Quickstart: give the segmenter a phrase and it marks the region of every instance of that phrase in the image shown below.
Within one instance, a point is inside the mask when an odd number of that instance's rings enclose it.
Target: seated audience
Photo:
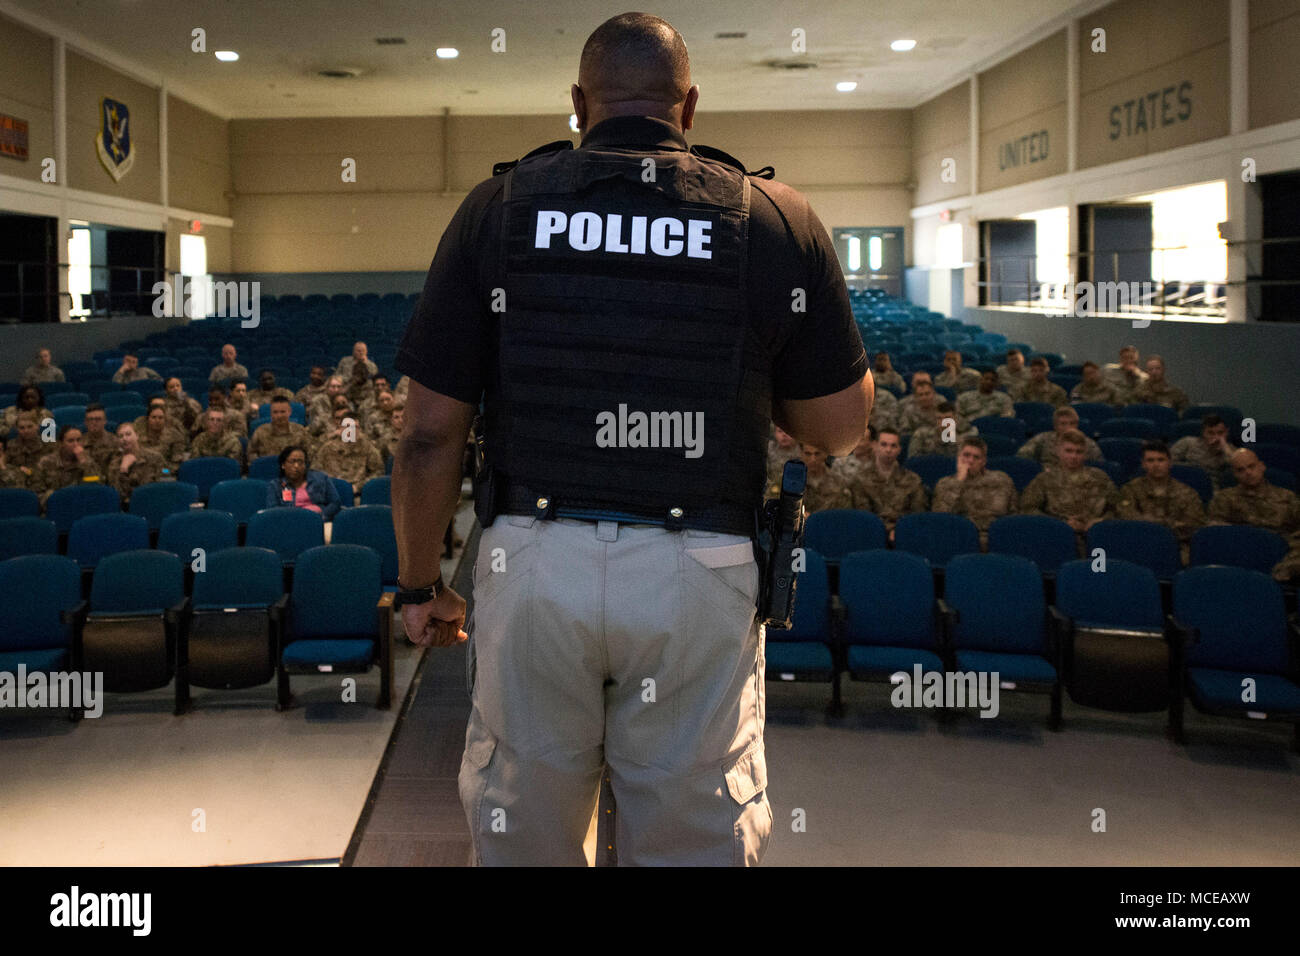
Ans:
[[[824,510],[853,508],[852,494],[848,484],[842,475],[828,467],[825,452],[807,443],[801,445],[801,456],[807,468],[807,479],[803,500],[803,506],[806,514]]]
[[[317,397],[324,394],[327,377],[327,370],[321,365],[312,365],[309,376],[309,384],[300,389],[294,396],[294,400],[302,404],[310,421],[311,406]]]
[[[267,455],[276,454],[289,445],[307,446],[311,439],[305,427],[290,421],[291,407],[289,397],[278,396],[271,400],[270,421],[257,427],[248,443],[248,455],[250,460]]]
[[[1020,387],[1028,383],[1030,379],[1029,372],[1025,365],[1023,353],[1018,349],[1007,350],[1005,363],[997,367],[996,371],[1000,384],[1009,390]]]
[[[1053,418],[1054,430],[1035,435],[1017,450],[1017,456],[1026,458],[1036,461],[1046,469],[1054,467],[1058,463],[1057,445],[1062,434],[1079,428],[1079,415],[1073,408],[1067,405],[1056,409]],[[1102,461],[1104,457],[1098,445],[1090,438],[1085,435],[1085,459],[1089,461]]]
[[[874,381],[877,386],[896,389],[901,393],[907,393],[907,386],[902,376],[893,368],[890,354],[885,351],[875,353],[873,376]]]
[[[361,487],[368,480],[385,474],[383,460],[378,449],[372,441],[364,435],[355,417],[348,412],[339,410],[336,414],[337,426],[318,447],[312,458],[312,467],[332,477],[344,479],[352,485],[354,494],[359,493]]]
[[[957,396],[955,407],[957,413],[968,420],[986,416],[1015,417],[1015,413],[1013,400],[1006,392],[998,391],[998,375],[990,370],[979,375],[976,390],[965,392]]]
[[[1120,498],[1117,508],[1117,518],[1150,521],[1164,525],[1175,533],[1184,549],[1189,545],[1193,533],[1205,523],[1205,512],[1199,495],[1190,486],[1170,477],[1171,457],[1167,445],[1160,441],[1144,442],[1141,462],[1144,475],[1130,480],[1120,489]],[[1187,556],[1184,550],[1184,562]]]
[[[1207,472],[1216,488],[1225,483],[1232,475],[1231,459],[1237,449],[1228,441],[1229,427],[1219,415],[1210,414],[1202,417],[1201,436],[1187,436],[1176,441],[1171,449],[1172,462],[1196,465]]]
[[[1147,378],[1132,390],[1132,403],[1155,404],[1174,409],[1181,415],[1190,404],[1188,397],[1183,390],[1170,384],[1165,378],[1165,366],[1161,356],[1153,355],[1146,360]]]
[[[8,460],[11,466],[18,468],[30,477],[40,459],[51,452],[55,446],[52,418],[46,418],[47,426],[40,425],[35,413],[27,412],[18,415],[16,425],[17,435],[7,442],[6,449]],[[49,442],[45,441],[46,436],[50,438]]]
[[[268,370],[262,370],[259,375],[259,388],[248,392],[248,398],[252,412],[255,417],[260,413],[261,406],[269,402],[274,398],[281,397],[289,401],[293,401],[293,393],[286,388],[277,387],[274,373]]]
[[[1240,449],[1232,455],[1231,466],[1237,484],[1217,491],[1211,500],[1208,510],[1208,523],[1217,525],[1230,524],[1250,525],[1268,529],[1286,536],[1300,529],[1300,501],[1295,492],[1274,485],[1267,481],[1264,464],[1252,450]]]
[[[1058,467],[1042,472],[1031,481],[1021,496],[1020,507],[1022,513],[1050,515],[1064,520],[1081,538],[1094,523],[1113,517],[1118,498],[1117,490],[1105,471],[1085,465],[1086,437],[1076,429],[1060,434],[1057,444]]]
[[[141,447],[155,450],[162,459],[169,475],[173,474],[187,455],[187,437],[168,420],[164,404],[160,398],[151,401],[149,411],[143,420],[136,419],[137,438]]]
[[[0,443],[0,488],[12,488],[27,489],[30,476],[27,471],[10,464],[6,460],[5,447]]]
[[[345,384],[344,380],[338,376],[331,376],[326,381],[323,391],[314,398],[312,404],[306,407],[308,420],[308,426],[314,434],[318,434],[330,426],[332,422],[332,415],[336,399],[341,396],[346,399]]]
[[[1059,408],[1068,404],[1069,398],[1064,388],[1048,380],[1050,365],[1044,357],[1036,357],[1029,363],[1029,381],[1013,390],[1008,390],[1015,402],[1046,402]]]
[[[58,367],[53,365],[51,353],[48,348],[42,348],[38,350],[36,363],[25,370],[22,380],[22,384],[38,384],[52,382],[66,382],[65,373]]]
[[[212,368],[209,377],[210,383],[226,383],[236,380],[246,381],[249,377],[249,373],[246,367],[236,361],[237,355],[237,349],[231,344],[225,344],[221,351],[222,362]]]
[[[1130,404],[1134,402],[1133,394],[1135,389],[1147,380],[1148,376],[1138,365],[1139,351],[1135,346],[1129,345],[1120,350],[1118,363],[1108,364],[1102,372],[1103,379],[1114,388],[1117,398],[1116,404]]]
[[[895,525],[901,515],[925,511],[927,506],[927,493],[919,475],[897,464],[902,449],[900,436],[897,430],[886,428],[878,431],[872,444],[872,459],[858,467],[851,484],[854,507],[871,511],[881,518],[892,540]]]
[[[7,434],[17,426],[18,416],[23,413],[33,414],[38,424],[42,423],[47,419],[52,419],[52,414],[45,404],[45,399],[42,391],[37,385],[25,385],[20,388],[17,394],[15,405],[9,406],[3,411],[3,432]]]
[[[988,528],[995,519],[1017,512],[1018,496],[1013,480],[1004,472],[986,469],[987,457],[987,443],[979,437],[970,437],[962,440],[957,459],[955,475],[942,478],[935,484],[931,511],[960,514],[970,518],[980,531],[981,550],[987,550]]]
[[[343,381],[348,382],[355,376],[354,367],[359,366],[364,367],[366,379],[378,375],[378,366],[367,357],[367,346],[365,342],[359,341],[354,344],[351,355],[340,360],[334,371]]]
[[[141,445],[134,427],[129,423],[122,423],[117,430],[117,439],[121,448],[113,456],[104,471],[106,478],[120,493],[124,507],[128,506],[133,490],[141,485],[161,481],[167,466],[162,457],[156,450]]]
[[[959,394],[967,391],[971,391],[979,387],[981,375],[977,370],[963,367],[961,353],[954,349],[950,349],[945,352],[943,360],[945,370],[934,379],[934,384],[952,389]]]
[[[146,366],[140,366],[138,356],[128,352],[123,359],[122,365],[112,377],[112,381],[117,384],[129,384],[133,382],[144,380],[161,380],[159,373]]]
[[[1114,386],[1104,380],[1099,366],[1094,362],[1088,361],[1082,365],[1082,379],[1070,393],[1071,402],[1082,402],[1101,403],[1114,406],[1121,403],[1120,397]]]
[[[66,425],[59,431],[57,449],[43,456],[37,464],[29,481],[29,488],[37,493],[43,506],[51,493],[62,488],[87,481],[103,481],[103,474],[82,445],[82,430],[74,425]]]
[[[248,438],[247,418],[243,415],[232,411],[227,407],[228,397],[225,390],[219,385],[214,385],[209,389],[208,400],[208,410],[199,419],[197,423],[201,431],[206,431],[206,415],[213,409],[221,409],[223,413],[223,427],[226,432],[238,438]]]
[[[320,513],[326,521],[330,521],[342,507],[335,484],[323,472],[307,469],[307,452],[299,446],[288,446],[279,453],[279,477],[267,483],[267,507],[300,507]]]
[[[82,439],[83,446],[92,457],[97,465],[104,474],[110,474],[107,470],[110,459],[120,450],[119,439],[106,430],[107,417],[103,404],[93,403],[86,406],[84,417],[84,429]]]
[[[953,457],[957,456],[958,444],[963,438],[975,436],[977,432],[966,419],[956,412],[951,403],[945,400],[937,404],[933,418],[928,422],[919,425],[912,431],[908,444],[908,458],[929,454],[939,454]]]
[[[226,412],[223,406],[212,406],[204,415],[205,429],[192,439],[190,450],[190,458],[211,457],[224,457],[239,461],[243,458],[243,448],[237,435],[227,430],[225,426]]]
[[[199,427],[198,419],[202,413],[200,405],[183,390],[181,379],[172,375],[165,380],[163,397],[167,414],[173,425],[187,435],[193,434]]]

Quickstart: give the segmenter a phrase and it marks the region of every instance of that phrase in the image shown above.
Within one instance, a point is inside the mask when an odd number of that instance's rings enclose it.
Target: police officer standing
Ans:
[[[437,542],[455,512],[465,438],[482,399],[484,464],[475,498],[483,530],[475,570],[469,663],[473,704],[459,780],[477,862],[485,864],[581,865],[606,765],[618,807],[615,830],[620,864],[751,865],[761,861],[772,826],[764,750],[763,629],[756,613],[755,515],[763,496],[769,422],[834,456],[850,453],[866,429],[873,388],[840,268],[827,233],[802,196],[782,184],[747,174],[731,156],[685,143],[698,100],[682,38],[666,21],[644,14],[624,14],[601,25],[586,42],[572,96],[583,140],[576,150],[565,141],[535,151],[472,190],[445,231],[395,364],[411,381],[392,484],[405,632],[418,644],[445,646],[465,639],[465,601],[439,580]]]

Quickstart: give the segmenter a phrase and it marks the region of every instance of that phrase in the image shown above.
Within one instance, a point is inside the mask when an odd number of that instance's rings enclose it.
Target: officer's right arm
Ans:
[[[845,456],[851,453],[866,432],[867,422],[874,398],[874,383],[869,371],[856,383],[838,392],[817,398],[798,400],[787,399],[774,401],[773,419],[780,428],[800,441],[819,447],[832,456]]]

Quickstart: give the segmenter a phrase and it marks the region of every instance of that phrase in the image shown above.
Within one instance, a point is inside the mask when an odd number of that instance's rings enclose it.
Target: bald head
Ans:
[[[571,91],[579,126],[584,132],[604,119],[622,115],[651,116],[666,120],[683,130],[691,129],[698,88],[691,85],[688,53],[681,35],[663,19],[644,13],[626,13],[605,21],[588,37],[580,61],[578,82]]]
[[[1263,463],[1254,452],[1248,449],[1240,449],[1231,456],[1230,461],[1231,467],[1238,484],[1249,489],[1258,488],[1265,481],[1265,467]]]

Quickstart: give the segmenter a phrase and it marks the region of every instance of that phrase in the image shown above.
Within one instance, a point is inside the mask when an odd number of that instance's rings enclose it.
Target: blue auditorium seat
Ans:
[[[40,507],[39,496],[33,491],[23,488],[0,488],[0,520],[22,517],[37,517],[40,513]]]
[[[882,548],[887,547],[887,533],[883,521],[876,515],[866,511],[853,509],[830,509],[809,514],[805,526],[805,548],[816,552],[830,565],[837,564],[847,553]]]
[[[1170,469],[1170,476],[1194,489],[1200,497],[1203,504],[1208,504],[1212,497],[1214,492],[1212,480],[1206,471],[1198,466],[1186,464],[1171,464]]]
[[[46,500],[46,516],[54,522],[60,534],[66,535],[75,521],[88,515],[119,512],[121,508],[120,494],[115,488],[101,483],[84,483],[69,486],[53,491]]]
[[[987,470],[1001,471],[1009,475],[1012,479],[1018,492],[1022,492],[1035,477],[1042,472],[1043,466],[1034,460],[1015,456],[990,456],[986,465]]]
[[[896,550],[911,552],[925,557],[934,568],[942,569],[959,555],[978,553],[980,549],[979,533],[974,523],[963,515],[934,512],[922,512],[900,516],[895,527],[894,542]]]
[[[373,548],[382,558],[381,579],[386,590],[397,590],[398,556],[391,505],[361,505],[340,510],[333,522],[330,544],[355,544]]]
[[[912,674],[914,666],[920,664],[923,672],[943,670],[940,627],[931,569],[924,557],[903,551],[878,550],[848,554],[842,561],[840,572],[840,599],[844,607],[843,631],[848,672],[854,680],[889,680],[892,674],[901,671]]]
[[[1017,555],[1032,560],[1045,577],[1055,575],[1061,565],[1078,557],[1075,531],[1061,519],[1044,515],[1006,515],[993,521],[989,528],[988,545],[990,553]]]
[[[834,660],[835,641],[830,606],[831,600],[827,567],[822,555],[810,548],[805,551],[805,570],[799,573],[791,628],[783,630],[769,629],[766,635],[766,680],[828,682],[833,684],[831,710],[837,712],[839,705],[839,672]]]
[[[1208,565],[1225,565],[1269,573],[1288,551],[1287,539],[1268,529],[1242,525],[1211,525],[1199,529],[1193,534],[1190,547],[1189,566]]]
[[[31,555],[0,561],[0,595],[22,595],[23,600],[0,600],[0,672],[15,674],[20,666],[28,672],[63,672],[73,669],[78,664],[72,653],[73,621],[84,614],[85,606],[81,596],[80,573],[75,560],[55,555]],[[75,719],[81,715],[80,711],[70,708],[69,717]]]
[[[20,556],[38,554],[58,554],[59,534],[53,521],[34,516],[21,516],[0,520],[0,561]]]
[[[200,500],[207,502],[212,487],[219,482],[238,479],[240,475],[240,464],[233,459],[222,457],[202,457],[190,459],[181,463],[177,473],[178,480],[197,486]]]
[[[1147,568],[1161,580],[1170,581],[1182,568],[1179,542],[1173,531],[1163,525],[1150,521],[1111,519],[1096,523],[1087,531],[1087,548],[1090,555],[1095,548],[1104,549],[1107,565],[1113,559],[1125,560]]]
[[[196,485],[182,481],[151,482],[138,487],[132,493],[128,508],[129,514],[138,515],[146,519],[150,531],[156,534],[166,516],[174,513],[187,511],[198,501],[199,490]]]

